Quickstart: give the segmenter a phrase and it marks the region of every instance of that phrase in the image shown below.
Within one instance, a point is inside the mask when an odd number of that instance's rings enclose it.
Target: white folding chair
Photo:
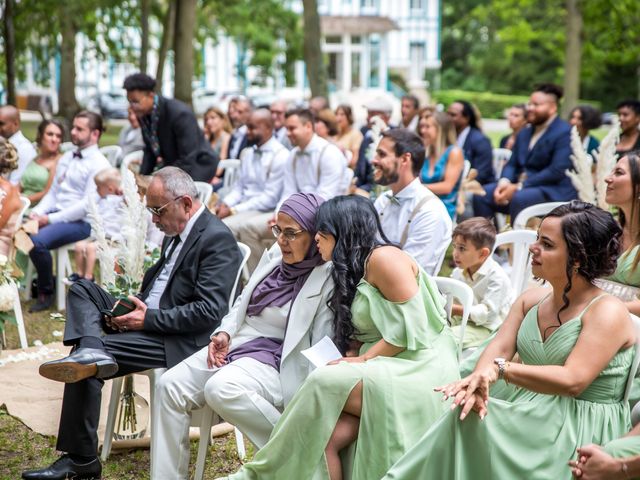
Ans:
[[[112,380],[112,389],[110,397],[101,456],[103,462],[107,460],[111,450],[115,425],[117,409],[120,398],[120,393],[122,389],[123,377],[117,377]],[[192,420],[192,426],[200,426],[201,430],[200,436],[199,453],[198,459],[200,459],[200,451],[202,451],[202,469],[206,458],[206,449],[209,443],[209,436],[213,422],[213,412],[208,406],[193,412],[202,419],[197,423]],[[153,423],[152,419],[154,414],[154,404],[153,400],[156,382],[161,375],[165,373],[167,369],[163,368],[157,368],[139,372],[139,374],[148,376],[150,384],[150,398],[149,402],[150,408],[149,423]],[[251,253],[248,246],[238,241],[238,246],[242,254],[241,263],[235,278],[235,282],[230,295],[230,305],[234,300],[238,282]],[[241,432],[236,429],[235,433],[238,451],[238,455],[243,459],[245,455],[244,440]],[[207,422],[210,426],[206,428]]]
[[[531,271],[529,246],[536,241],[537,233],[532,230],[521,229],[504,232],[497,235],[495,245],[492,253],[494,253],[498,247],[505,245],[512,244],[513,246],[511,277],[514,290],[517,297],[525,289],[528,281],[531,276]]]
[[[212,185],[206,182],[198,181],[193,182],[198,190],[198,197],[202,203],[206,206],[208,205],[212,195],[213,191]]]
[[[537,217],[541,217],[547,214],[555,208],[566,203],[567,202],[547,202],[530,206],[524,209],[518,214],[514,220],[513,225],[514,230],[524,229],[531,218]]]
[[[104,146],[99,149],[102,154],[106,157],[109,162],[113,167],[117,167],[118,161],[122,155],[122,150],[120,146],[116,145],[110,145],[108,146]]]
[[[66,310],[66,293],[64,280],[73,272],[69,255],[69,251],[73,249],[75,244],[68,244],[51,251],[56,267],[56,304],[58,311]],[[33,264],[29,262],[25,276],[25,282],[26,286],[24,294],[25,300],[31,300],[31,286],[35,271]]]
[[[72,150],[77,147],[71,142],[63,142],[60,146],[60,151],[63,153]]]
[[[451,314],[454,297],[459,301],[463,308],[462,320],[460,324],[460,335],[458,341],[458,361],[462,358],[463,339],[471,308],[472,308],[474,298],[473,291],[470,286],[456,279],[445,277],[433,277],[439,290],[446,299],[446,304],[445,309],[449,323],[451,323]]]
[[[511,150],[503,148],[494,148],[492,151],[492,158],[493,166],[496,178],[499,179],[502,171],[507,162],[510,160],[512,154]]]
[[[137,171],[139,171],[139,167],[142,162],[144,155],[144,150],[136,150],[125,155],[122,160],[122,166],[125,168],[131,168],[130,165],[135,164],[139,165]]]
[[[220,160],[218,167],[224,169],[223,185],[218,192],[222,200],[226,194],[228,194],[238,178],[240,170],[240,160],[234,159],[228,159],[224,160]]]

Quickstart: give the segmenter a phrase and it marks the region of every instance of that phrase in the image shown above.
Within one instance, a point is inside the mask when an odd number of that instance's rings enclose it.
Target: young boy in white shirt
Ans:
[[[94,179],[97,189],[97,210],[102,220],[102,224],[107,240],[117,244],[121,239],[123,197],[121,185],[121,174],[117,168],[109,168],[99,172]],[[74,247],[74,255],[77,273],[71,274],[67,280],[74,282],[82,278],[93,280],[96,260],[96,240],[91,237],[86,240],[77,242]]]
[[[502,268],[491,256],[496,236],[496,230],[492,222],[487,219],[479,217],[475,217],[459,223],[453,231],[453,259],[457,267],[451,274],[452,278],[462,281],[472,288],[474,295],[474,302],[470,312],[463,341],[463,348],[467,348],[477,346],[490,336],[493,331],[499,327],[507,315],[514,300],[515,294],[508,276]],[[454,304],[452,308],[452,316],[456,317],[463,314],[463,309],[461,305]],[[454,325],[452,329],[456,337],[459,337],[460,325]]]

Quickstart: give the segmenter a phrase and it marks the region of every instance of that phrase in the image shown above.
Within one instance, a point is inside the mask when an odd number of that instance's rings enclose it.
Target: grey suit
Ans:
[[[241,258],[237,244],[228,228],[205,209],[195,223],[179,253],[160,300],[159,309],[147,309],[143,330],[120,333],[108,328],[102,319],[101,310],[110,309],[116,299],[90,281],[79,281],[69,289],[67,319],[64,338],[65,345],[76,345],[81,337],[99,337],[104,343],[105,349],[115,357],[119,367],[118,376],[154,368],[172,367],[207,344],[211,333],[228,310],[229,297]],[[80,455],[93,456],[97,451],[97,436],[102,380],[93,377],[65,386],[57,449]],[[145,273],[140,296],[144,300],[162,263],[158,262]],[[169,243],[166,239],[163,243],[163,256]]]

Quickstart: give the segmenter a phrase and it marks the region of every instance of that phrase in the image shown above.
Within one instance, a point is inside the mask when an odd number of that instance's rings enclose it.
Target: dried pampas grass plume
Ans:
[[[566,175],[571,179],[572,183],[578,194],[579,199],[585,202],[596,204],[596,198],[593,177],[591,172],[593,160],[589,154],[584,149],[582,141],[575,125],[571,130],[571,144],[572,152],[571,157],[574,167],[574,171],[567,170]]]
[[[597,162],[596,173],[596,189],[597,205],[604,210],[608,209],[608,205],[605,200],[606,188],[605,178],[611,171],[617,161],[616,146],[619,141],[620,133],[620,124],[617,116],[613,122],[611,129],[602,141],[599,148],[594,154]]]

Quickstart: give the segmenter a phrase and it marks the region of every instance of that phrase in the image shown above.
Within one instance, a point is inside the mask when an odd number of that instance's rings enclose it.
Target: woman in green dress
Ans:
[[[611,214],[590,204],[575,201],[556,208],[544,218],[539,229],[537,241],[531,246],[533,275],[550,283],[552,289],[539,288],[527,290],[519,297],[502,326],[480,357],[473,372],[462,380],[438,388],[446,398],[453,398],[452,410],[435,423],[409,452],[393,466],[384,479],[554,479],[571,478],[567,462],[575,457],[576,447],[590,443],[605,443],[622,435],[630,426],[628,405],[622,401],[634,354],[635,332],[627,310],[620,300],[603,292],[592,283],[594,279],[609,274],[614,270],[620,247],[621,229]],[[517,352],[521,363],[511,361]]]
[[[49,190],[53,181],[55,174],[57,163],[61,155],[60,150],[60,146],[63,139],[64,130],[62,124],[55,120],[43,120],[38,126],[36,141],[39,152],[38,156],[31,162],[27,166],[20,180],[20,190],[22,195],[27,197],[31,201],[30,208],[33,208],[44,196]]]
[[[630,153],[619,159],[611,173],[606,178],[607,187],[605,199],[607,203],[618,208],[618,220],[623,229],[622,244],[623,253],[619,259],[616,270],[607,280],[636,288],[640,287],[640,235],[640,151]],[[634,295],[622,296],[630,312],[640,316],[640,300]],[[616,294],[615,290],[610,292]]]
[[[377,214],[370,200],[356,196],[340,196],[324,203],[318,211],[316,240],[323,259],[333,263],[334,292],[329,304],[335,313],[335,331],[337,347],[347,356],[314,370],[285,410],[268,443],[231,479],[343,479],[367,480],[380,478],[397,459],[418,440],[422,432],[448,408],[434,391],[434,386],[459,378],[455,342],[446,322],[443,301],[434,282],[409,255],[389,244],[381,229]]]

